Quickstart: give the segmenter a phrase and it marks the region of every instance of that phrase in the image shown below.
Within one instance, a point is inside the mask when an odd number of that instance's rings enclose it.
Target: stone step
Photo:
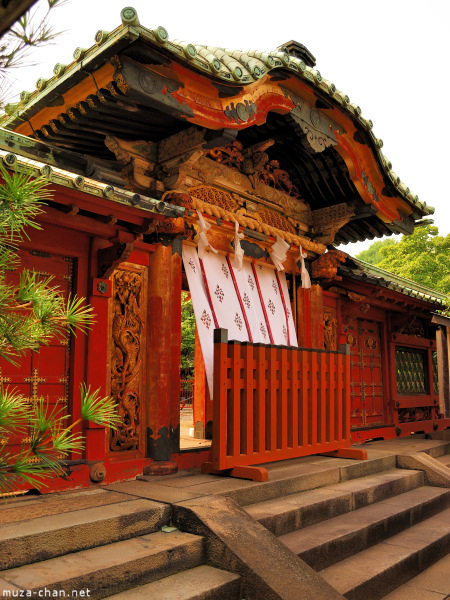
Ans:
[[[156,531],[169,522],[171,506],[145,499],[138,499],[131,496],[129,500],[77,510],[19,521],[15,520],[0,526],[0,569],[7,569],[64,555],[68,553],[95,547]],[[113,494],[122,498],[127,497],[122,494]],[[21,509],[26,515],[27,511],[26,506]]]
[[[444,557],[421,573],[382,598],[382,600],[444,600],[449,598],[450,588],[450,554]]]
[[[445,454],[445,455],[438,457],[437,460],[442,464],[450,468],[450,454]]]
[[[108,600],[148,600],[152,599],[165,600],[237,600],[241,599],[240,590],[240,576],[208,566],[204,565],[143,585],[109,597]]]
[[[0,581],[4,580],[8,584],[24,590],[30,590],[32,595],[37,597],[39,590],[48,590],[49,595],[55,591],[65,590],[66,597],[72,597],[72,590],[85,591],[84,597],[93,600],[98,600],[143,584],[157,580],[183,570],[200,566],[203,562],[203,538],[176,530],[170,533],[158,532],[66,555],[0,572]]]
[[[386,539],[450,506],[450,490],[424,486],[359,509],[284,535],[279,538],[288,548],[313,568],[318,571],[357,553]]]
[[[80,490],[44,495],[34,495],[30,494],[9,499],[4,503],[0,503],[0,525],[25,520],[30,520],[35,518],[102,506],[125,501],[131,499],[136,499],[130,495],[109,491],[103,488]]]
[[[319,572],[324,579],[349,600],[379,600],[396,588],[421,572],[447,554],[450,546],[450,508],[419,523],[414,525],[408,529],[355,555],[345,559]],[[427,596],[419,596],[422,600]]]
[[[396,455],[378,454],[372,453],[370,460],[359,461],[350,459],[331,458],[324,456],[308,456],[281,462],[268,463],[260,465],[268,469],[269,480],[265,482],[251,482],[243,480],[230,481],[228,485],[217,491],[217,484],[207,484],[195,487],[196,492],[206,495],[212,493],[229,497],[235,501],[241,506],[245,506],[266,500],[276,499],[288,495],[327,486],[396,468]]]
[[[410,470],[394,469],[375,474],[312,490],[246,506],[245,510],[270,531],[278,536],[282,535],[373,503],[422,486],[424,482],[423,472]]]

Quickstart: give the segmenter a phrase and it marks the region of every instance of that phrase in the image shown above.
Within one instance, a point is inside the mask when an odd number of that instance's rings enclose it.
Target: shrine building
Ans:
[[[163,26],[151,30],[141,25],[133,8],[121,12],[121,24],[112,32],[98,31],[93,47],[76,49],[70,65],[57,64],[51,77],[38,79],[35,91],[23,91],[19,104],[9,105],[0,129],[0,158],[7,170],[30,171],[46,178],[53,197],[38,220],[43,229],[30,231],[20,249],[21,267],[53,276],[62,293],[85,297],[97,317],[90,334],[59,340],[28,355],[18,368],[2,362],[1,382],[15,387],[32,402],[42,397],[63,405],[71,419],[78,419],[80,381],[115,398],[122,423],[117,432],[89,423],[82,424],[86,442],[84,457],[74,456],[64,480],[54,480],[49,491],[127,480],[145,471],[156,473],[196,467],[251,478],[265,477],[261,463],[317,453],[362,457],[351,444],[445,430],[450,424],[448,345],[450,320],[441,314],[446,298],[437,292],[352,258],[341,248],[348,243],[412,232],[434,212],[398,178],[362,110],[317,71],[313,54],[301,44],[292,40],[272,51],[235,51],[171,39]],[[196,321],[195,387],[192,424],[197,435],[213,442],[193,450],[180,448],[180,394],[181,292],[191,295]],[[10,281],[16,281],[20,272],[10,272]]]

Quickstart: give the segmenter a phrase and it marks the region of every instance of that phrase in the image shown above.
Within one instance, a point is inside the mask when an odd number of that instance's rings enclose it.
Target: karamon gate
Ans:
[[[20,104],[9,106],[0,131],[0,157],[6,167],[47,177],[53,196],[40,220],[42,231],[32,231],[21,247],[22,267],[54,275],[62,294],[77,293],[91,304],[98,319],[88,338],[81,336],[31,354],[17,369],[2,363],[1,382],[17,386],[31,403],[41,396],[64,405],[68,424],[79,415],[78,385],[82,381],[114,397],[122,423],[117,432],[87,423],[80,425],[86,439],[85,455],[72,457],[65,480],[54,480],[48,491],[120,481],[146,471],[163,472],[195,467],[258,479],[266,477],[258,464],[322,451],[362,457],[350,444],[449,428],[448,319],[440,314],[445,299],[438,293],[359,261],[342,251],[343,244],[395,234],[410,234],[434,212],[399,180],[362,110],[315,69],[315,57],[301,44],[292,40],[271,52],[223,50],[170,39],[166,29],[142,27],[134,9],[126,8],[117,29],[109,33],[100,30],[91,49],[77,48],[69,65],[57,64],[52,77],[39,79],[36,90],[22,93]],[[180,451],[181,291],[191,294],[196,319],[194,425],[199,435],[212,436],[212,447],[197,452]]]

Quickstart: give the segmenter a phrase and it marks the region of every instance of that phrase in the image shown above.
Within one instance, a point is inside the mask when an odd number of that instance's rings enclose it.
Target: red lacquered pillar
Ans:
[[[144,471],[149,474],[164,474],[176,471],[176,463],[169,462],[171,454],[178,453],[180,448],[180,359],[181,337],[181,243],[174,239],[170,245],[160,244],[149,257],[148,314],[148,338],[146,358],[147,374],[147,397],[146,414],[147,436],[147,456],[156,461]]]

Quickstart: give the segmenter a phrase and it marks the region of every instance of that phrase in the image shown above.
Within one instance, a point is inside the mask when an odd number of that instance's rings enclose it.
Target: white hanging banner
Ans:
[[[244,317],[235,288],[229,265],[225,255],[215,254],[206,251],[203,259],[204,275],[210,293],[212,305],[219,327],[224,328],[228,330],[228,340],[249,341],[249,337]]]
[[[243,308],[245,312],[254,343],[270,344],[271,342],[267,324],[261,304],[251,263],[245,260],[241,271],[233,270],[235,279],[240,292]]]
[[[278,277],[281,288],[283,298],[286,311],[286,317],[289,335],[290,341],[289,340],[290,345],[298,347],[298,343],[295,325],[292,312],[288,288],[285,273],[278,273]]]
[[[274,270],[259,264],[255,264],[255,272],[256,282],[259,287],[263,304],[272,336],[274,345],[293,345],[298,346],[296,336],[290,337],[291,327],[288,328],[288,321],[276,274]],[[289,296],[283,292],[285,299],[289,304]],[[292,313],[290,317],[292,320]]]
[[[200,264],[196,248],[184,244],[182,254],[184,267],[188,282],[194,311],[197,328],[205,366],[205,372],[211,398],[213,394],[213,367],[214,351],[213,334],[215,327],[215,320],[208,299],[205,287]]]

